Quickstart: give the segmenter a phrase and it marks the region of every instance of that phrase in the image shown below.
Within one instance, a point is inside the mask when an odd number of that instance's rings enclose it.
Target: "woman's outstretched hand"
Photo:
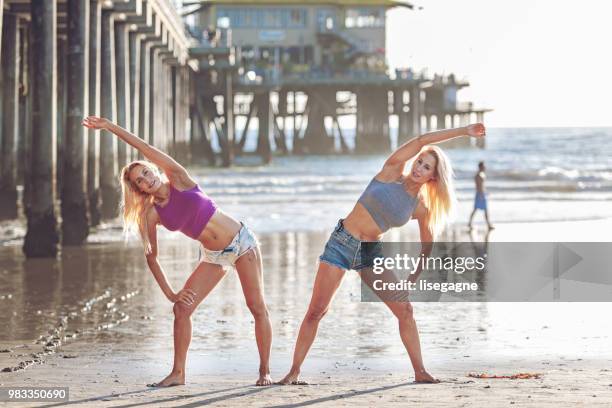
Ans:
[[[468,135],[474,137],[483,137],[486,135],[486,131],[485,126],[481,123],[476,123],[470,125],[466,127]]]
[[[195,298],[196,294],[193,290],[185,288],[172,296],[172,299],[169,299],[174,303],[181,302],[188,306],[192,306],[195,301]]]
[[[110,123],[108,119],[100,117],[94,116],[89,116],[82,121],[82,125],[90,129],[98,130],[101,129],[107,129]]]

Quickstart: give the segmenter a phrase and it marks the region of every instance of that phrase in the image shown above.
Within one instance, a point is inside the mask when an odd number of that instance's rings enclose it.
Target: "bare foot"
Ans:
[[[147,387],[165,387],[176,386],[185,384],[185,377],[184,373],[176,372],[173,371],[166,377],[162,381],[155,383],[147,384]]]
[[[309,384],[305,381],[299,379],[299,372],[289,372],[283,379],[278,382],[277,383],[277,384],[284,385],[307,385]]]
[[[416,373],[415,374],[415,382],[418,383],[439,383],[440,381],[432,376],[424,370],[423,371]]]
[[[272,385],[273,382],[269,373],[266,374],[260,373],[260,375],[257,381],[256,382],[256,386],[267,386]]]

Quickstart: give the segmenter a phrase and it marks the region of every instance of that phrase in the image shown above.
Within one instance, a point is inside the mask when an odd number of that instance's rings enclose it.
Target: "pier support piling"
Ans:
[[[248,134],[252,118],[257,115],[257,106],[254,98],[249,104],[249,110],[247,115],[245,124],[239,140],[235,141],[235,152],[237,156],[243,153],[244,148]]]
[[[18,89],[18,111],[19,109],[18,122],[17,155],[17,183],[26,186],[25,178],[27,163],[29,162],[26,155],[29,135],[28,131],[31,125],[30,119],[31,106],[28,101],[31,101],[29,85],[30,77],[29,72],[30,68],[29,41],[29,25],[25,19],[19,19],[19,34],[20,38],[19,45]]]
[[[114,26],[115,56],[115,74],[116,80],[115,84],[116,88],[117,106],[117,114],[116,119],[119,126],[131,131],[130,120],[130,93],[128,88],[129,84],[129,71],[130,65],[128,52],[129,48],[128,37],[128,24],[117,21]],[[118,168],[121,168],[127,164],[129,155],[131,155],[131,147],[123,143],[118,143],[117,150],[118,154],[117,158],[118,162]]]
[[[410,90],[409,99],[409,120],[411,132],[409,137],[414,137],[420,135],[422,131],[421,124],[421,115],[422,113],[420,97],[421,97],[421,91],[418,85],[414,85]]]
[[[147,113],[148,131],[148,143],[159,148],[161,147],[158,138],[158,133],[155,125],[157,120],[156,111],[160,84],[159,69],[157,61],[158,57],[156,51],[159,46],[154,45],[150,47],[148,66],[148,81],[147,85],[148,93],[147,101],[148,107]]]
[[[270,134],[273,117],[272,116],[272,112],[270,108],[270,96],[268,92],[256,94],[254,103],[255,103],[257,107],[258,129],[257,154],[261,157],[263,162],[267,163],[271,162],[272,154],[270,140]]]
[[[63,166],[64,164],[64,153],[66,125],[66,103],[67,95],[66,72],[67,67],[66,60],[67,39],[65,35],[58,36],[56,56],[57,66],[57,129],[56,150],[57,154],[56,165],[56,191],[61,194],[63,188],[64,176]]]
[[[13,13],[6,13],[3,18],[0,13],[0,19],[5,18],[5,23],[0,29],[5,31],[0,40],[1,50],[2,69],[0,104],[0,127],[0,220],[16,218],[18,214],[17,195],[17,142],[19,118],[19,99],[20,35],[17,15]]]
[[[326,104],[329,104],[332,99],[329,92],[318,90],[313,90],[308,93],[308,99],[307,103],[308,107],[307,123],[303,139],[300,144],[302,149],[300,153],[313,154],[329,154],[334,152],[334,139],[329,135],[325,126],[325,122]],[[335,103],[335,91],[333,94],[333,103]]]
[[[85,184],[86,179],[85,154],[87,147],[87,129],[81,125],[82,119],[89,108],[89,4],[89,0],[68,0],[68,29],[67,80],[70,85],[67,92],[67,119],[64,152],[63,177],[64,183],[61,192],[62,239],[63,245],[80,245],[85,241],[89,232],[89,222],[87,214],[87,204]]]
[[[28,222],[27,231],[24,241],[23,250],[27,257],[53,257],[57,254],[59,238],[55,208],[56,189],[55,180],[57,103],[56,98],[57,93],[56,72],[57,68],[56,53],[57,36],[56,31],[57,6],[55,1],[39,0],[31,0],[31,31],[32,63],[31,89],[32,93],[32,139],[30,161],[31,176],[28,181],[30,198],[26,214]]]
[[[208,165],[215,165],[216,159],[211,143],[212,138],[210,132],[210,117],[208,116],[214,113],[205,109],[204,96],[201,96],[196,92],[194,96],[195,103],[194,110],[192,113],[192,129],[193,135],[191,143],[192,147],[192,154],[195,159],[195,163],[199,163],[202,158],[206,159]]]
[[[437,115],[436,116],[437,130],[441,130],[446,129],[446,116],[444,113],[440,113]]]
[[[101,21],[102,9],[100,1],[96,0],[90,0],[89,15],[90,13],[89,28],[89,78],[88,111],[85,115],[100,115],[101,81]],[[89,212],[89,221],[91,226],[96,226],[100,223],[101,217],[100,174],[100,132],[95,130],[87,130],[88,135],[87,154],[87,197]]]
[[[106,130],[101,130],[100,135],[100,190],[102,199],[101,212],[102,219],[112,219],[118,215],[119,190],[118,179],[118,164],[117,160],[118,148],[116,137]],[[111,11],[102,10],[101,34],[102,39],[101,56],[101,115],[114,122],[116,121],[116,95],[115,60],[114,19]]]
[[[404,95],[409,93],[409,91],[402,89],[396,89],[393,94],[394,96],[394,111],[397,116],[398,120],[398,131],[397,140],[398,146],[402,144],[409,139],[412,135],[412,130],[411,113],[406,109],[406,105],[404,102]]]
[[[222,149],[222,167],[229,167],[233,163],[234,153],[233,145],[234,147],[234,103],[232,71],[227,71],[225,76],[224,103],[224,124],[223,129],[225,140],[224,149]]]
[[[150,64],[149,64],[151,49],[151,44],[141,39],[140,48],[140,64],[139,93],[139,106],[138,121],[139,137],[148,142],[150,141],[149,132],[149,108],[150,90],[149,86],[150,78]],[[139,154],[139,158],[141,158],[141,154]]]
[[[361,89],[357,91],[357,115],[356,120],[357,124],[355,146],[356,153],[387,153],[390,149],[390,144],[388,114],[388,95],[386,89],[374,88],[368,88],[367,90]]]
[[[4,6],[4,1],[6,0],[0,0],[0,46],[1,48],[3,33],[3,24]],[[0,58],[0,64],[2,60],[2,59],[1,55]]]
[[[140,63],[141,41],[142,36],[136,31],[129,31],[129,51],[130,63],[129,78],[130,98],[131,104],[129,105],[131,122],[130,123],[130,129],[135,135],[139,136],[141,131],[139,118],[140,112]],[[137,157],[136,151],[132,151],[132,154],[128,160],[135,160]]]

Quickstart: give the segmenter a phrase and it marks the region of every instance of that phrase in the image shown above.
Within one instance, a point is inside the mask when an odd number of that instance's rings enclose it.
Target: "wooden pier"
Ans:
[[[106,117],[186,164],[232,166],[236,155],[255,154],[266,164],[276,155],[299,154],[362,154],[385,153],[391,150],[390,118],[394,116],[398,127],[398,144],[426,131],[482,120],[486,109],[475,110],[471,104],[456,101],[457,90],[469,85],[450,76],[430,78],[401,69],[391,76],[384,71],[348,68],[337,70],[319,66],[300,71],[278,71],[278,64],[259,73],[251,71],[251,63],[242,57],[245,50],[233,43],[228,31],[217,38],[202,39],[203,28],[185,25],[185,9],[178,11],[170,0],[0,0],[1,89],[0,96],[0,220],[14,219],[23,213],[28,223],[23,249],[28,257],[55,256],[61,245],[79,245],[85,242],[91,227],[118,217],[119,169],[139,155],[107,132],[87,130],[80,123],[89,114]],[[323,48],[314,52],[320,60],[330,53],[326,48],[338,40],[347,48],[341,58],[351,63],[371,53],[341,29],[328,29],[330,15],[325,14],[325,27],[314,28]],[[354,118],[354,141],[350,141],[341,123],[346,116]],[[291,18],[306,22],[302,8],[314,5],[299,5]],[[245,152],[247,145],[256,145],[255,151]],[[252,134],[256,143],[247,143]],[[237,118],[245,125],[237,127]]]
[[[0,179],[0,219],[16,218],[18,212],[17,185],[24,185],[22,206],[28,223],[23,249],[28,257],[55,256],[61,238],[63,245],[79,245],[86,239],[90,226],[118,216],[119,188],[118,179],[119,169],[138,155],[106,132],[89,131],[80,124],[89,113],[105,116],[158,147],[181,157],[188,153],[189,81],[194,68],[189,66],[188,52],[192,42],[176,9],[166,0],[3,0],[0,4],[2,27],[2,65]]]
[[[221,55],[218,50],[199,48],[190,54],[200,60],[199,70],[194,76],[197,104],[193,114],[205,119],[204,128],[192,136],[203,145],[200,150],[209,152],[211,162],[215,162],[211,138],[216,137],[224,158],[223,165],[230,165],[232,156],[242,154],[252,117],[258,119],[256,153],[267,163],[274,154],[368,154],[385,153],[391,151],[390,118],[396,115],[398,134],[397,142],[401,143],[424,132],[461,126],[477,121],[482,122],[488,109],[475,109],[471,103],[457,101],[456,95],[458,90],[470,84],[455,80],[454,76],[428,78],[420,75],[408,78],[366,73],[346,73],[330,76],[313,73],[297,76],[284,76],[277,80],[249,81],[245,75],[236,76],[237,66],[230,63],[230,48],[226,49],[228,55]],[[231,152],[223,151],[229,146],[227,133],[216,123],[233,123],[239,117],[246,117],[246,125],[230,136],[235,141]],[[339,119],[347,116],[354,117],[354,145],[351,149],[345,138]],[[446,147],[470,147],[472,142],[469,138],[444,143]],[[287,118],[291,118],[292,128],[284,127]],[[292,135],[291,150],[287,144],[287,135]],[[223,100],[223,109],[215,102],[219,98]],[[326,119],[332,123],[331,129],[325,126]],[[230,95],[225,88],[234,90]],[[482,140],[477,147],[484,147]],[[222,59],[221,63],[210,63]],[[211,124],[213,131],[205,124]]]

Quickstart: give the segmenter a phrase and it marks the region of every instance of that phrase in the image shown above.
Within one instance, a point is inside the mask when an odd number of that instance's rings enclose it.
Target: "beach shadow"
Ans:
[[[128,408],[142,406],[146,406],[188,399],[195,398],[227,391],[242,389],[250,389],[248,390],[242,391],[216,397],[206,399],[182,405],[173,405],[178,408],[197,407],[231,399],[260,392],[270,388],[271,386],[264,387],[250,386],[239,386],[241,387],[236,387],[213,391],[195,394],[188,394],[162,399],[140,403],[115,406],[118,408]]]
[[[107,399],[113,399],[125,396],[141,393],[158,391],[161,388],[154,388],[148,387],[143,389],[132,391],[106,395],[99,396],[77,400],[41,406],[41,408],[46,408],[66,406],[76,404],[100,401]],[[234,387],[211,391],[190,395],[183,395],[156,401],[139,403],[135,404],[122,405],[119,407],[131,407],[156,404],[157,403],[175,400],[208,395],[245,388],[250,388],[250,386],[241,386],[237,387]]]
[[[81,403],[91,402],[95,401],[99,401],[105,398],[114,398],[120,395],[129,395],[144,392],[150,391],[150,388],[146,388],[144,389],[138,390],[117,394],[112,394],[93,397],[78,400],[63,402],[40,406],[40,408],[47,408],[65,406]]]
[[[335,401],[340,399],[344,399],[376,392],[384,391],[400,387],[407,386],[413,386],[424,385],[424,384],[413,382],[404,383],[393,385],[385,386],[357,391],[354,391],[322,397],[296,403],[270,406],[267,408],[294,408],[307,406],[326,402]]]

